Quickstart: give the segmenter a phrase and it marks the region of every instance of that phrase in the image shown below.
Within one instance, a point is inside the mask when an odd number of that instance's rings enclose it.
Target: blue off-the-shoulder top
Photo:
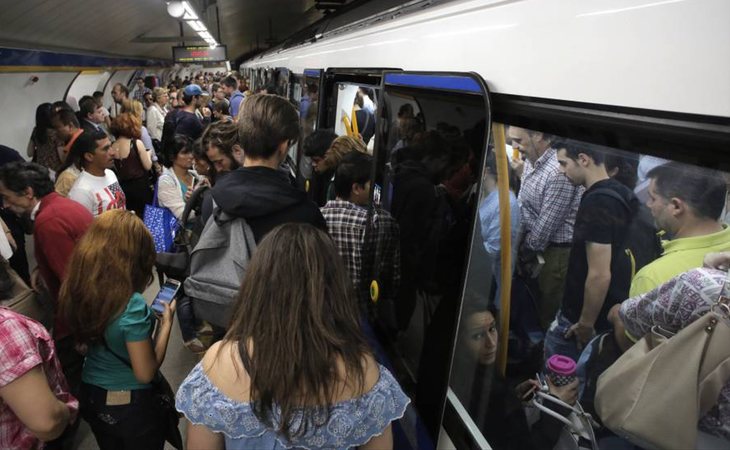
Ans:
[[[390,372],[383,365],[379,366],[379,379],[370,391],[359,397],[337,403],[330,408],[329,418],[323,426],[312,427],[303,435],[287,440],[274,429],[268,428],[255,416],[250,403],[240,403],[227,398],[212,384],[199,362],[183,382],[176,395],[176,406],[193,424],[202,425],[214,432],[221,432],[225,437],[226,450],[251,449],[347,449],[365,444],[372,438],[382,433],[390,422],[402,418],[410,401]],[[278,425],[280,411],[274,409],[272,422]],[[293,429],[297,428],[299,417],[293,424]]]

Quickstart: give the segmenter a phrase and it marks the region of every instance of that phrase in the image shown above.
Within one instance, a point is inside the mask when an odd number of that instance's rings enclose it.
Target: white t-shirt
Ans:
[[[68,198],[69,198],[85,206],[92,214],[95,217],[106,211],[114,209],[126,209],[126,197],[118,181],[116,176],[112,171],[107,169],[104,176],[100,177],[92,175],[83,170],[80,175],[69,192]]]

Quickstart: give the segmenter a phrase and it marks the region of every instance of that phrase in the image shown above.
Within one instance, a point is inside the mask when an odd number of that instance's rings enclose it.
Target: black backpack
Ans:
[[[643,267],[658,258],[662,252],[661,242],[651,214],[646,205],[640,204],[636,212],[624,197],[614,190],[609,188],[597,188],[589,193],[589,195],[607,195],[619,201],[629,212],[631,216],[631,221],[627,235],[623,245],[624,252],[630,260],[631,266],[631,279]]]

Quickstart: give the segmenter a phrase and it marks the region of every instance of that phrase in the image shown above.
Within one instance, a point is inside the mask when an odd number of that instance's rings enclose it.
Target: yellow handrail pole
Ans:
[[[350,120],[346,113],[345,114],[343,110],[342,121],[344,125],[345,129],[345,131],[347,136],[352,136],[352,125]]]
[[[350,136],[357,138],[359,134],[359,129],[357,120],[355,107],[353,106],[351,115],[352,131],[352,135]]]
[[[512,273],[511,266],[511,217],[509,192],[508,157],[506,152],[505,131],[503,124],[493,123],[492,127],[494,147],[496,159],[498,182],[498,194],[500,217],[500,256],[501,271],[500,284],[500,322],[498,366],[502,374],[505,375],[507,367],[511,289]]]

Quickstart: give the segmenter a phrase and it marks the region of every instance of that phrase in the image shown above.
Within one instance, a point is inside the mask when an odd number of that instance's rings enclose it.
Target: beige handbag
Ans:
[[[709,312],[674,335],[656,326],[642,339],[633,346],[599,377],[595,401],[596,411],[605,426],[620,436],[643,448],[672,449],[689,449],[696,448],[698,420],[716,404],[721,390],[730,377],[730,299],[721,295]],[[729,273],[722,291],[728,286]]]
[[[39,322],[50,331],[53,320],[53,307],[46,296],[31,289],[16,272],[8,266],[7,269],[12,285],[9,297],[0,299],[0,305],[8,308],[16,312]],[[0,261],[0,264],[8,265],[5,261]]]

